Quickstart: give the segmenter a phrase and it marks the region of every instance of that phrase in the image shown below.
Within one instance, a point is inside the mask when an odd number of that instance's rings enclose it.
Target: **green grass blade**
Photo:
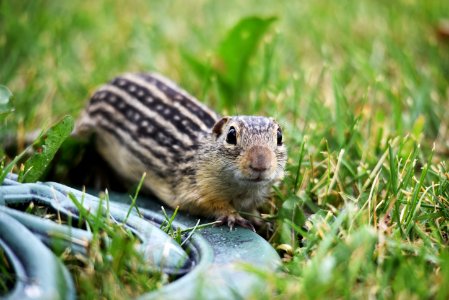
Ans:
[[[37,149],[34,154],[25,162],[24,167],[25,171],[22,176],[19,176],[19,181],[24,182],[35,182],[43,175],[47,167],[63,142],[72,132],[74,125],[74,119],[70,116],[65,116],[65,117],[46,131],[38,140],[33,143],[33,147]]]

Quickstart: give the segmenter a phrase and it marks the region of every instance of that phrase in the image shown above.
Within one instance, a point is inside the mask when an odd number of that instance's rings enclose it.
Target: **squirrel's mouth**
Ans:
[[[238,174],[237,179],[247,183],[258,184],[264,183],[265,184],[273,180],[273,177],[271,173],[264,171],[262,172],[242,172]]]
[[[245,181],[257,183],[260,183],[269,181],[269,178],[262,176],[258,175],[260,176],[258,176],[254,178],[246,178]]]

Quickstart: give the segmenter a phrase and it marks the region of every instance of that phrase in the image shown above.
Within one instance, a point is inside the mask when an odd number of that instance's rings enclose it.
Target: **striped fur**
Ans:
[[[143,186],[172,207],[178,206],[195,214],[213,216],[233,226],[234,222],[245,225],[245,220],[239,215],[238,210],[254,213],[256,208],[268,198],[272,185],[277,183],[283,178],[286,159],[286,148],[277,142],[278,124],[271,118],[251,116],[225,117],[219,120],[219,116],[173,82],[158,74],[134,74],[128,73],[114,79],[95,92],[77,123],[75,131],[77,135],[95,134],[98,151],[119,175],[129,182],[136,183],[145,171],[147,175]],[[236,131],[238,143],[230,144],[226,142],[226,136],[231,127]],[[256,159],[258,167],[263,166],[263,171],[254,170]]]
[[[106,133],[117,139],[132,153],[146,164],[154,175],[166,177],[173,172],[168,166],[181,163],[185,158],[185,154],[194,149],[200,137],[209,133],[218,116],[208,108],[168,79],[156,74],[134,74],[128,73],[116,78],[96,91],[92,97],[83,115],[78,122],[76,130],[77,134],[95,133],[100,136]],[[105,147],[100,145],[99,152],[108,152],[100,148]],[[117,170],[120,174],[123,170]]]

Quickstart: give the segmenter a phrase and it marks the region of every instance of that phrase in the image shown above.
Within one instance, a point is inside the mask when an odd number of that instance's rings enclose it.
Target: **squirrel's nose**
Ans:
[[[255,146],[250,149],[249,154],[249,168],[254,171],[257,172],[262,172],[266,171],[270,168],[273,154],[272,153],[268,148],[260,146]]]
[[[250,165],[250,168],[254,171],[259,172],[263,172],[267,170],[269,168],[265,165],[260,166],[258,165]]]

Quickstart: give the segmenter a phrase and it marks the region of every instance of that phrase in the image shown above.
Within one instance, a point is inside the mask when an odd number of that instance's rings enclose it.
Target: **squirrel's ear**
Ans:
[[[215,123],[215,124],[212,129],[212,132],[215,138],[219,137],[221,134],[223,130],[224,125],[228,122],[229,118],[230,117],[224,117]]]

